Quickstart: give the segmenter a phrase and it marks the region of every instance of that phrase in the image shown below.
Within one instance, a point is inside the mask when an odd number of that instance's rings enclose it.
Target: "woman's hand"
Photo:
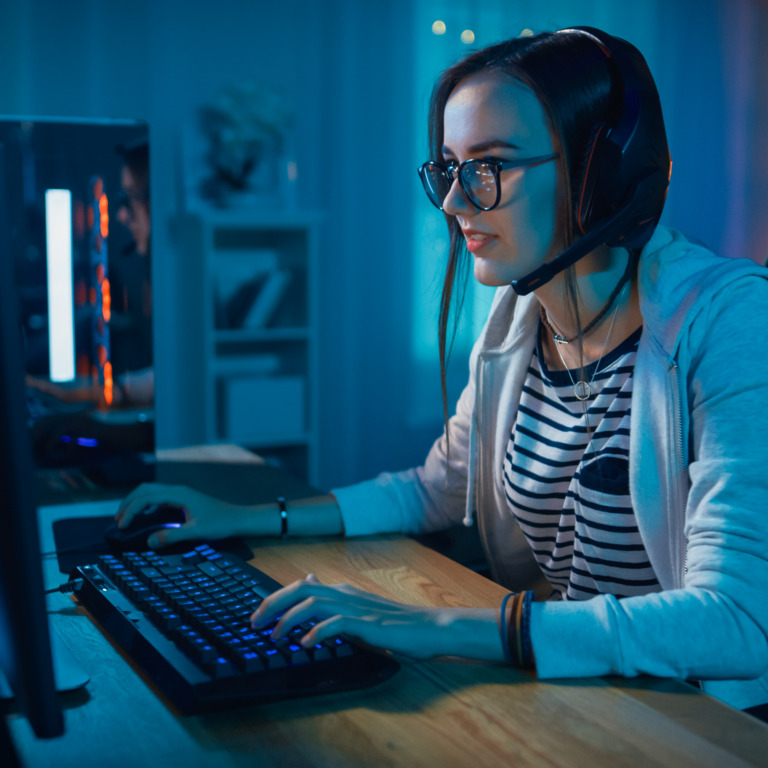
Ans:
[[[151,483],[144,483],[124,498],[116,515],[117,528],[126,528],[137,514],[141,514],[146,508],[154,505],[165,504],[183,508],[185,513],[186,521],[180,527],[163,529],[153,534],[148,538],[148,545],[153,548],[159,548],[179,542],[193,539],[214,540],[247,533],[243,528],[243,520],[251,510],[224,502],[183,485],[170,485]]]
[[[276,502],[241,506],[228,503],[185,486],[147,483],[138,487],[123,500],[116,516],[118,527],[122,529],[149,506],[167,504],[185,509],[186,522],[178,528],[163,529],[148,539],[149,547],[156,548],[192,539],[214,540],[237,536],[278,536],[281,532],[281,516]],[[338,505],[332,494],[289,501],[289,531],[296,536],[338,535],[343,533],[343,525]]]
[[[307,648],[341,634],[383,648],[415,658],[429,658],[442,655],[463,655],[494,660],[503,659],[493,609],[462,609],[430,608],[401,604],[346,584],[326,586],[312,575],[269,595],[250,619],[255,627],[264,627],[281,616],[271,636],[275,639],[283,637],[295,626],[311,619],[318,622],[299,642]],[[462,645],[463,633],[472,634],[473,640]]]

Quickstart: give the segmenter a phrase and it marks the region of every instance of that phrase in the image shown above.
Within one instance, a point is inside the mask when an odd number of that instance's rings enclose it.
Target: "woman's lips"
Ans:
[[[475,254],[495,239],[495,236],[488,233],[471,230],[464,230],[463,233],[466,240],[466,246],[469,251]]]

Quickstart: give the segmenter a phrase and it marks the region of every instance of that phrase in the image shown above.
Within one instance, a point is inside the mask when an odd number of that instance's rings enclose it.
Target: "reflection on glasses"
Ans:
[[[452,186],[454,180],[458,178],[461,189],[468,201],[479,210],[488,211],[498,206],[501,197],[500,174],[501,170],[525,169],[548,162],[559,157],[559,153],[525,159],[504,161],[473,159],[469,159],[458,165],[454,160],[446,165],[435,161],[427,161],[417,169],[425,190],[430,200],[438,209],[443,210],[443,204]]]

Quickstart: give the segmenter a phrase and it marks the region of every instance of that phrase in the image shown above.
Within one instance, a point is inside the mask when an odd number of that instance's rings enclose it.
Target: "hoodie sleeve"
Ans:
[[[601,594],[590,601],[534,604],[531,615],[531,632],[538,673],[541,678],[607,675],[648,675],[706,680],[752,680],[768,671],[768,600],[764,599],[768,575],[768,516],[765,510],[768,486],[768,359],[760,339],[768,324],[768,279],[754,275],[725,286],[700,308],[681,340],[679,356],[690,363],[679,368],[690,425],[685,443],[690,459],[684,525],[686,549],[682,556],[682,586],[646,596],[620,599]],[[768,687],[758,682],[764,701],[768,698]],[[673,562],[676,556],[670,543],[666,546]],[[669,407],[661,401],[656,408]]]

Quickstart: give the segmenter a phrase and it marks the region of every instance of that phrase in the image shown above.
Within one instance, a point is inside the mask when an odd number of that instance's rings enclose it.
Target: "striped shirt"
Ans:
[[[578,381],[579,371],[549,371],[543,358],[540,337],[529,368],[503,466],[505,491],[510,508],[528,540],[540,568],[562,599],[588,599],[601,592],[623,597],[661,590],[639,533],[629,493],[629,434],[632,382],[637,346],[643,329],[639,329],[601,360],[585,368],[584,379],[590,383],[593,394],[586,402],[575,398],[573,380]]]

